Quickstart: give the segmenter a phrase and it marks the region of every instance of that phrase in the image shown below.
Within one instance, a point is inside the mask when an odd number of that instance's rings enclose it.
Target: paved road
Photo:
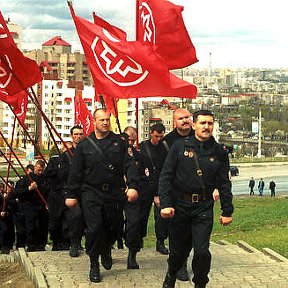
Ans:
[[[105,271],[101,266],[101,271],[103,278],[103,282],[96,284],[92,284],[88,279],[89,264],[87,256],[84,254],[77,258],[70,258],[67,252],[45,251],[47,252],[32,252],[26,253],[22,248],[19,253],[26,269],[39,288],[64,288],[109,287],[129,288],[131,287],[144,288],[158,288],[162,287],[162,282],[167,266],[166,261],[167,257],[159,254],[152,249],[144,249],[139,253],[138,260],[140,266],[140,270],[126,270],[127,250],[113,250],[113,257],[114,263],[111,271]],[[206,288],[240,288],[288,288],[288,259],[281,256],[268,249],[266,253],[270,252],[268,256],[250,246],[245,243],[240,243],[241,247],[237,245],[233,245],[223,241],[221,244],[215,243],[211,243],[212,259],[212,267],[210,275],[210,281]],[[194,287],[191,282],[185,282],[177,281],[176,288]],[[272,255],[275,259],[271,259]]]
[[[276,187],[276,193],[287,194],[288,196],[288,163],[283,163],[251,163],[239,164],[235,165],[239,168],[239,176],[232,177],[232,190],[234,195],[244,194],[248,194],[248,183],[251,176],[253,176],[256,182],[255,189],[255,194],[257,194],[257,188],[258,182],[261,177],[263,178],[265,183],[266,183],[265,187],[264,194],[269,195],[270,193],[269,187],[269,183],[273,178],[277,186]]]

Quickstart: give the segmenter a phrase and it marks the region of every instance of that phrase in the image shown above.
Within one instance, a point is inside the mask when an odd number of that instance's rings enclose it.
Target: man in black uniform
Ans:
[[[74,125],[70,130],[72,142],[66,142],[66,145],[70,151],[66,150],[65,145],[62,149],[64,153],[51,156],[44,172],[44,176],[49,184],[50,188],[49,199],[49,231],[53,244],[52,251],[67,250],[70,246],[70,251],[69,253],[71,257],[79,257],[79,249],[81,246],[81,241],[84,231],[84,222],[82,210],[80,206],[69,208],[65,205],[65,198],[69,171],[74,150],[75,150],[77,145],[84,137],[84,132],[82,127],[78,125]]]
[[[209,243],[213,225],[213,210],[214,202],[212,194],[215,188],[219,189],[222,213],[220,220],[221,225],[229,225],[232,221],[233,206],[232,203],[231,182],[229,178],[229,163],[228,154],[224,147],[216,142],[212,136],[214,121],[214,115],[209,111],[205,110],[201,110],[194,113],[192,128],[196,133],[183,141],[178,141],[174,143],[169,152],[162,170],[159,183],[159,191],[161,207],[161,214],[163,218],[171,218],[171,222],[169,234],[170,255],[168,261],[168,270],[163,285],[164,288],[168,288],[175,287],[177,272],[181,267],[188,256],[193,246],[194,252],[192,264],[192,268],[194,275],[192,280],[197,288],[201,288],[205,287],[209,280],[208,275],[211,263],[211,255],[209,249]]]
[[[49,217],[47,208],[43,200],[39,197],[39,191],[44,198],[47,202],[48,190],[44,178],[42,174],[45,167],[45,162],[42,160],[37,160],[34,167],[34,171],[29,174],[30,178],[25,175],[20,179],[15,188],[15,196],[21,199],[25,215],[25,223],[27,235],[27,251],[45,251],[45,245],[47,244],[48,232],[48,227]],[[31,183],[30,179],[33,181]]]
[[[168,226],[169,222],[167,219],[163,219],[160,214],[160,202],[158,192],[158,183],[160,175],[161,170],[167,155],[167,150],[161,140],[163,138],[165,131],[165,126],[161,123],[157,123],[152,125],[150,129],[150,139],[145,141],[141,142],[139,146],[141,155],[147,160],[144,161],[148,164],[149,178],[149,194],[154,197],[154,210],[155,232],[157,241],[156,242],[156,250],[160,253],[165,255],[169,253],[168,249],[165,246],[164,242],[168,237]],[[149,209],[146,209],[147,213],[146,217],[148,217],[152,206],[153,198],[151,197],[151,202],[147,205],[150,205]]]
[[[104,109],[98,109],[93,113],[94,123],[94,131],[82,141],[78,144],[73,157],[68,182],[68,191],[70,194],[66,201],[66,205],[74,206],[77,202],[75,196],[80,190],[82,201],[83,211],[87,227],[86,230],[86,253],[89,255],[91,267],[89,277],[92,282],[100,282],[101,280],[99,265],[99,256],[101,256],[101,262],[104,268],[108,270],[112,268],[111,246],[117,238],[121,224],[121,216],[123,204],[126,195],[128,201],[135,201],[138,197],[137,189],[138,179],[138,175],[136,172],[132,149],[128,147],[127,142],[117,135],[110,131],[110,113]],[[126,176],[126,183],[124,182],[124,175]],[[126,185],[128,187],[125,194]]]
[[[127,262],[127,269],[139,269],[139,266],[136,260],[136,255],[140,250],[143,246],[143,239],[147,233],[147,225],[153,198],[152,194],[150,193],[149,186],[149,169],[144,157],[136,150],[133,146],[136,141],[137,137],[137,131],[133,126],[128,126],[123,130],[126,135],[122,135],[127,138],[128,142],[133,148],[133,153],[135,160],[136,166],[139,176],[139,181],[138,190],[139,196],[137,200],[133,202],[126,201],[124,209],[125,213],[125,245],[129,248],[129,252]]]

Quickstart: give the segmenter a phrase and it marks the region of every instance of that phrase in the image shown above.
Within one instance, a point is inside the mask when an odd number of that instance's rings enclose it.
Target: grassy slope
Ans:
[[[214,227],[211,239],[213,241],[222,240],[226,240],[231,243],[236,243],[237,240],[243,240],[245,241],[259,250],[265,247],[267,247],[275,251],[288,258],[288,198],[279,198],[261,197],[257,196],[251,197],[235,197],[234,200],[235,211],[233,217],[233,222],[230,226],[224,227],[221,226],[218,221],[221,212],[219,200],[216,204],[214,209],[215,215],[215,220]],[[148,234],[145,240],[145,247],[155,247],[155,239],[153,213],[151,213],[148,229]]]

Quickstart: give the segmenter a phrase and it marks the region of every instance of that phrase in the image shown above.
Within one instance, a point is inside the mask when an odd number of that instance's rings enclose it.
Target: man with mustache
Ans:
[[[174,143],[169,152],[161,172],[159,183],[159,191],[161,207],[161,217],[170,219],[169,234],[169,242],[170,252],[168,262],[168,270],[163,284],[163,288],[171,288],[175,287],[177,272],[184,264],[193,246],[194,252],[192,263],[193,279],[196,288],[204,288],[209,281],[208,274],[210,272],[211,260],[211,255],[209,249],[209,243],[213,225],[213,208],[214,204],[213,191],[219,189],[222,213],[220,217],[220,222],[223,226],[228,225],[232,222],[232,214],[234,209],[232,203],[231,182],[229,177],[230,165],[227,151],[223,145],[217,143],[212,135],[214,124],[214,116],[209,110],[201,110],[194,113],[192,127],[195,133],[182,141],[178,141]]]

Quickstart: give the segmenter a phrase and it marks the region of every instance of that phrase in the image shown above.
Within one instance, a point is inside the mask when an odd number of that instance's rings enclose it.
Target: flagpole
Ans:
[[[32,92],[33,96],[32,97],[31,93],[28,94],[30,98],[40,112],[47,126],[50,125],[50,127],[59,139],[66,149],[71,157],[73,156],[72,152],[69,149],[69,148],[58,132],[53,125],[47,116],[43,111],[35,93],[34,89],[31,86],[30,89]],[[51,132],[52,140],[53,138],[55,142],[54,143],[58,152],[60,153],[59,147],[58,146]],[[49,128],[48,129],[50,132]],[[33,97],[34,95],[34,99]]]
[[[138,119],[139,113],[138,114],[139,108],[139,100],[140,99],[136,98],[135,108],[136,128],[137,133],[136,144],[136,148],[138,151],[139,147],[139,123]],[[136,41],[139,41],[139,35],[138,31],[139,31],[138,27],[139,23],[138,18],[139,20],[139,0],[136,0],[136,26],[135,24],[136,30],[135,34],[136,36]]]
[[[115,102],[115,100],[112,96],[113,109],[114,107],[115,115],[116,123],[118,127],[120,135],[122,132],[119,119],[118,115],[118,111],[117,106]]]
[[[26,125],[23,125],[18,116],[14,111],[11,106],[12,105],[8,105],[12,112],[13,112],[14,116],[18,121],[18,122],[24,131],[35,148],[42,159],[45,163],[47,166],[47,162],[44,156],[41,152],[41,151],[32,138],[25,126]]]
[[[12,131],[11,140],[11,146],[13,149],[13,145],[15,130],[16,123],[16,119],[14,116],[14,122]],[[11,153],[10,153],[9,157],[10,163],[9,161],[7,171],[6,173],[6,177],[7,181],[8,181],[10,170],[11,157],[12,157]]]
[[[10,150],[13,154],[15,158],[21,167],[31,183],[34,182],[34,181],[26,170],[21,162],[14,151],[12,150],[10,145],[5,138],[3,134],[0,129],[0,135],[3,139],[6,144],[9,148]],[[48,204],[42,194],[37,187],[36,189],[35,189],[38,195],[42,201],[46,208],[47,210],[48,208]]]

